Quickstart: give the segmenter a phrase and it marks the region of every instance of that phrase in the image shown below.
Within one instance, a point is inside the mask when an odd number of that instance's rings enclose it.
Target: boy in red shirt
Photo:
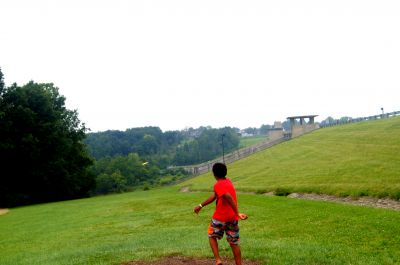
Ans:
[[[232,249],[234,256],[236,265],[241,265],[241,252],[239,244],[239,231],[238,220],[243,220],[247,219],[247,214],[239,213],[237,203],[236,191],[230,179],[226,178],[227,172],[227,168],[225,164],[217,163],[213,165],[212,171],[217,182],[214,186],[214,194],[202,203],[194,208],[194,212],[198,214],[202,208],[216,200],[216,209],[212,217],[212,219],[208,229],[208,234],[209,240],[217,265],[222,265],[221,259],[219,255],[218,242],[216,241],[223,237],[224,232],[226,233],[226,237]]]

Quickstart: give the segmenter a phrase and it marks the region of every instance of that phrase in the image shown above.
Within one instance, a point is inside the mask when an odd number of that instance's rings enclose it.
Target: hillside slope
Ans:
[[[211,257],[212,253],[208,245],[207,228],[214,207],[206,207],[199,215],[195,215],[192,211],[194,205],[208,196],[208,193],[184,193],[176,192],[176,186],[162,189],[96,197],[85,199],[13,208],[5,215],[0,216],[0,264],[5,265],[25,264],[36,265],[115,265],[134,260],[148,260],[171,256],[202,257]],[[241,224],[241,245],[245,253],[244,259],[260,260],[262,265],[301,264],[351,264],[355,265],[400,264],[400,212],[363,207],[359,207],[323,202],[295,200],[284,197],[272,197],[240,194],[240,206],[251,217]],[[220,240],[221,255],[232,257],[230,249],[226,240]]]
[[[239,190],[257,192],[261,193],[279,190],[286,192],[311,192],[344,196],[366,196],[400,198],[400,117],[388,119],[358,123],[322,129],[276,146],[229,165],[228,174]],[[214,181],[213,177],[209,173],[182,183],[181,186],[191,186],[192,190],[210,190]]]

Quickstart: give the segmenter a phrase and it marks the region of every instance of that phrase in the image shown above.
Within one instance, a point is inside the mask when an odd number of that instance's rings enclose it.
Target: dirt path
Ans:
[[[330,195],[312,194],[293,193],[288,195],[289,198],[303,199],[312,200],[325,201],[329,201],[347,204],[372,207],[379,208],[391,209],[393,210],[400,211],[400,201],[391,199],[385,198],[380,199],[371,197],[361,197],[357,198],[347,197],[339,197]]]
[[[181,187],[180,192],[190,192],[190,187],[188,186],[182,188]]]
[[[323,201],[328,201],[340,203],[371,207],[389,209],[393,210],[400,211],[400,201],[392,199],[386,198],[380,198],[382,199],[371,197],[361,197],[357,198],[349,197],[339,197],[331,195],[318,194],[310,193],[292,193],[287,196],[288,198],[301,199]],[[191,192],[190,187],[187,186],[180,189],[181,192]],[[269,196],[275,196],[273,192],[263,194]],[[237,192],[244,194],[255,194],[257,193],[241,192]]]
[[[7,209],[0,209],[0,215],[3,215],[9,212],[9,210]]]
[[[214,265],[216,260],[212,259],[201,258],[189,257],[166,257],[161,259],[153,261],[140,261],[124,263],[121,265]],[[261,265],[261,262],[242,260],[243,265]],[[233,265],[235,264],[233,260],[231,259],[225,259],[227,258],[223,259],[223,265]]]

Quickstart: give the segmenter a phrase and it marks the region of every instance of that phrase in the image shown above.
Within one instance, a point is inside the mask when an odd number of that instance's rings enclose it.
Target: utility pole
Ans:
[[[222,136],[222,148],[223,158],[223,162],[225,165],[224,152],[224,141],[225,133],[223,133]]]

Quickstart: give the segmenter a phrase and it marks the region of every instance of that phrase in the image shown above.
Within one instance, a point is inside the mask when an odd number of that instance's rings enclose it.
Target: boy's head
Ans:
[[[225,164],[221,163],[215,163],[212,168],[212,172],[213,172],[215,178],[218,179],[224,179],[226,177],[227,173],[227,168]]]

